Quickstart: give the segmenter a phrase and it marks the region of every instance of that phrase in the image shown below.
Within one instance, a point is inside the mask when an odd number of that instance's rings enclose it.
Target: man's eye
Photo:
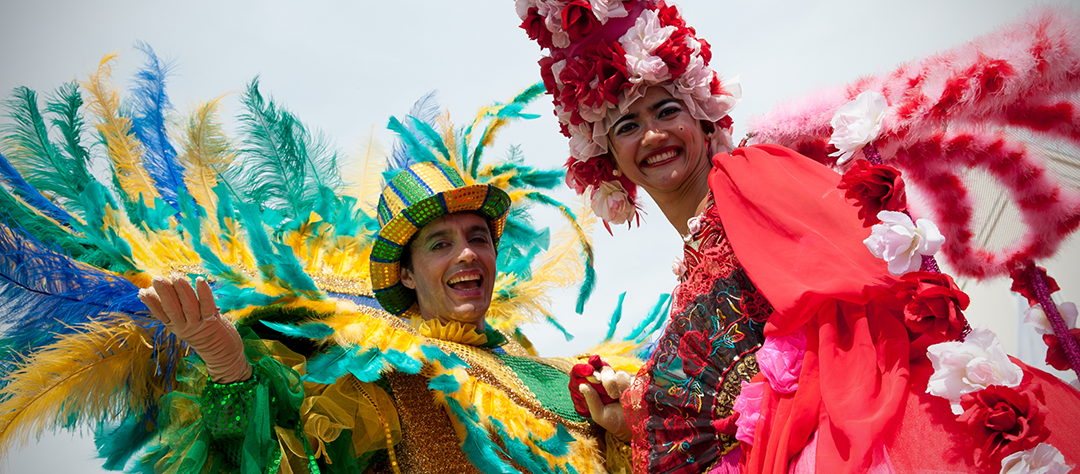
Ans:
[[[448,246],[449,244],[445,242],[441,241],[432,244],[430,247],[431,250],[437,250],[442,249]]]

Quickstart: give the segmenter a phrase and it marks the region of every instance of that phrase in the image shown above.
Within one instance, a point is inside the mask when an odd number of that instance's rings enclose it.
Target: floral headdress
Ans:
[[[727,115],[740,99],[741,91],[737,80],[723,82],[709,66],[711,51],[709,43],[697,37],[694,28],[687,26],[675,5],[649,0],[515,0],[517,12],[528,35],[550,53],[539,61],[545,87],[552,96],[563,134],[570,139],[570,158],[567,162],[566,183],[578,192],[589,195],[594,211],[607,223],[623,224],[636,215],[636,186],[623,176],[617,176],[608,156],[607,133],[618,114],[625,113],[633,102],[643,96],[647,87],[658,85],[683,102],[693,117],[706,123],[705,129],[714,153],[731,149],[731,120]]]

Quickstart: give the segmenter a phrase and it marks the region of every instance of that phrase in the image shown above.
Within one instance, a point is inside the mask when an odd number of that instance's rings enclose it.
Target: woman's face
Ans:
[[[705,135],[698,120],[692,117],[680,100],[673,98],[663,87],[650,87],[643,96],[633,103],[625,115],[618,117],[608,134],[611,151],[614,157],[616,167],[630,180],[643,188],[652,195],[679,189],[689,176],[693,176],[704,167],[709,167]]]

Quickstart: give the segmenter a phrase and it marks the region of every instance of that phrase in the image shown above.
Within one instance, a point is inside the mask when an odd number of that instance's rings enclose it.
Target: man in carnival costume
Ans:
[[[637,187],[643,187],[685,241],[684,257],[673,266],[679,278],[668,326],[653,353],[621,398],[633,433],[633,466],[638,473],[821,472],[1065,472],[1080,463],[1078,392],[1060,380],[1009,358],[991,331],[967,328],[963,313],[969,299],[930,257],[948,236],[958,242],[946,247],[968,276],[985,277],[1012,271],[1018,290],[1032,299],[1056,288],[1031,261],[1048,256],[1080,222],[1080,195],[1050,183],[1044,169],[997,127],[1002,124],[1076,143],[1074,129],[1080,121],[1067,99],[1080,89],[1080,18],[1072,11],[1050,11],[969,46],[789,107],[753,125],[754,147],[733,147],[729,113],[741,97],[737,81],[722,81],[710,67],[711,48],[683,19],[677,7],[662,0],[596,1],[516,0],[521,27],[549,53],[538,64],[570,148],[566,183],[588,198],[605,224],[634,221]],[[964,161],[970,156],[1003,177],[1031,221],[1043,226],[1009,256],[971,251],[962,213],[971,211],[959,178],[941,171],[948,160]],[[894,163],[945,192],[935,197],[935,210],[951,219],[940,233],[933,223],[909,216],[898,171],[880,162]],[[1072,342],[1068,326],[1060,323],[1049,352],[1077,354]],[[843,177],[823,162],[841,169],[860,148],[869,161],[856,161]]]
[[[629,459],[619,454],[617,437],[608,436],[610,464],[606,463],[597,440],[598,431],[579,415],[565,389],[572,360],[539,360],[485,322],[495,282],[496,250],[511,202],[506,192],[490,184],[466,185],[455,169],[437,161],[419,162],[398,173],[384,188],[377,209],[381,227],[372,250],[371,275],[375,296],[384,310],[404,319],[382,318],[379,324],[354,329],[397,340],[418,336],[440,350],[424,360],[425,366],[385,374],[378,386],[388,388],[394,403],[383,406],[389,399],[378,387],[367,388],[376,394],[374,409],[380,422],[374,435],[385,435],[389,456],[375,467],[378,472],[487,472],[512,467],[528,472],[574,470],[582,472],[627,471]],[[185,278],[172,280],[154,278],[152,288],[139,293],[156,318],[196,350],[205,361],[211,382],[204,397],[214,401],[239,394],[225,409],[210,408],[208,414],[217,444],[241,450],[249,429],[244,423],[229,423],[236,412],[233,404],[252,403],[254,393],[242,387],[252,385],[251,367],[244,356],[240,336],[219,314],[207,282],[199,278],[194,290]],[[329,463],[329,446],[297,446],[295,452]],[[604,369],[602,379],[611,392],[621,392],[628,380],[617,381],[611,368]],[[587,397],[594,408],[600,405],[595,391]],[[376,345],[380,343],[369,333],[361,337]],[[324,471],[336,472],[334,464],[322,464]],[[331,421],[340,409],[325,411]],[[446,395],[445,401],[431,395],[431,391]]]

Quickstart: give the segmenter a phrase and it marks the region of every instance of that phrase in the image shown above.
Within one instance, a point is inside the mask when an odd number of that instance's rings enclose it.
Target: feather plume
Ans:
[[[144,42],[137,42],[135,47],[146,55],[146,61],[143,67],[136,72],[131,91],[131,127],[134,134],[143,146],[142,165],[151,176],[162,199],[174,208],[178,210],[177,195],[178,191],[186,189],[183,172],[176,160],[176,151],[170,142],[166,126],[166,116],[172,108],[164,88],[172,67],[170,63],[159,61],[152,48]]]
[[[50,97],[47,104],[46,111],[53,116],[51,120],[52,125],[60,132],[61,142],[59,148],[66,158],[63,169],[71,175],[64,178],[68,183],[67,189],[71,191],[63,195],[73,204],[77,204],[79,195],[89,181],[93,179],[89,171],[91,163],[91,157],[87,148],[82,145],[84,123],[80,110],[84,104],[77,82],[73,80],[58,87]]]
[[[283,212],[289,218],[302,218],[307,215],[317,195],[320,185],[336,190],[340,185],[340,177],[337,172],[337,154],[329,149],[325,138],[320,134],[312,135],[292,113],[269,98],[264,99],[259,90],[259,80],[256,76],[241,99],[245,109],[239,118],[242,132],[240,160],[227,172],[227,179],[242,190],[246,199]]]
[[[103,138],[113,165],[114,174],[119,184],[118,188],[133,197],[140,197],[144,204],[152,205],[154,198],[158,196],[154,179],[142,165],[143,148],[131,131],[131,120],[121,115],[119,109],[119,94],[109,83],[112,71],[112,67],[116,60],[116,54],[108,54],[103,57],[97,70],[90,75],[89,80],[81,84],[90,94],[90,100],[87,105],[90,111],[97,115],[98,122],[94,125]]]
[[[0,392],[0,451],[0,459],[10,449],[24,443],[31,435],[39,436],[48,429],[71,428],[80,423],[118,418],[130,412],[140,414],[155,411],[153,403],[165,393],[164,382],[174,374],[157,370],[152,331],[119,315],[102,321],[85,323],[40,350],[5,377],[6,385]]]
[[[650,312],[624,339],[626,341],[633,341],[640,342],[652,334],[652,331],[645,331],[649,326],[655,323],[656,319],[663,315],[663,310],[671,295],[667,293],[663,293],[660,297],[657,303]]]
[[[115,312],[136,313],[147,309],[136,297],[138,288],[127,280],[111,273],[77,262],[66,256],[51,250],[39,242],[6,225],[0,224],[0,296],[3,302],[0,312],[0,327],[6,326],[2,335],[10,351],[24,353],[35,347],[50,343],[60,334],[69,333],[73,327],[104,314]],[[9,353],[4,359],[10,362],[13,356]]]
[[[423,96],[415,102],[407,115],[421,122],[429,124],[434,124],[440,109],[437,90],[433,90]],[[386,170],[395,173],[410,166],[417,161],[410,153],[408,144],[399,140],[395,142],[392,151]],[[403,127],[411,135],[413,131],[411,128]]]
[[[177,161],[184,170],[184,181],[195,202],[207,216],[208,229],[204,235],[209,241],[209,248],[219,251],[223,248],[222,239],[223,229],[217,216],[218,200],[215,188],[221,175],[233,161],[235,157],[218,116],[221,101],[224,96],[220,96],[210,101],[201,103],[192,110],[180,132],[179,141],[181,148]],[[225,258],[231,263],[236,259]]]
[[[622,317],[622,313],[623,305],[626,294],[626,292],[624,292],[619,295],[617,306],[613,312],[608,324],[608,330],[607,334],[603,340],[603,342],[608,342],[612,340],[617,327]]]
[[[567,206],[539,192],[530,192],[523,195],[522,198],[534,201],[555,207],[567,218],[571,227],[575,230],[582,248],[581,252],[584,257],[584,277],[576,304],[575,312],[582,314],[584,306],[588,300],[595,286],[596,275],[594,265],[594,256],[591,238],[591,227],[594,220],[590,217],[591,211],[588,205],[578,212],[583,218],[579,219]]]
[[[55,220],[37,210],[18,197],[10,193],[0,185],[0,215],[11,221],[11,225],[22,229],[37,239],[47,244],[60,247],[64,251],[77,258],[83,258],[88,249],[84,245],[84,240],[69,228],[62,225]]]
[[[73,217],[44,196],[35,188],[25,181],[15,167],[2,155],[0,155],[0,177],[27,205],[31,205],[43,214],[61,223],[67,224]]]
[[[375,125],[372,125],[370,132],[359,141],[356,153],[342,163],[342,169],[341,173],[344,184],[341,190],[341,194],[355,198],[360,205],[360,209],[367,211],[375,208],[381,189],[381,170],[385,167],[387,152],[384,144],[377,138]]]

